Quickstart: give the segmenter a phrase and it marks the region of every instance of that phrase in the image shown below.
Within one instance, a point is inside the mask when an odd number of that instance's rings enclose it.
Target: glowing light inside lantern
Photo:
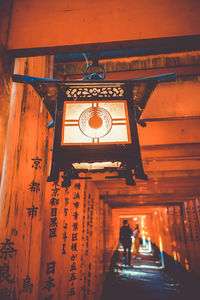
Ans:
[[[126,101],[122,100],[118,101],[107,101],[85,102],[83,101],[79,102],[65,101],[64,104],[63,124],[62,141],[62,145],[87,144],[120,143],[131,143],[128,115],[127,106]]]
[[[99,107],[90,107],[82,112],[79,119],[79,127],[83,134],[94,139],[98,139],[108,134],[112,127],[112,119],[108,111],[103,108]]]
[[[86,169],[90,170],[99,169],[97,170],[102,169],[106,167],[109,168],[113,167],[118,168],[121,166],[121,162],[97,162],[99,163],[95,162],[97,163],[74,163],[72,164],[75,169]]]
[[[103,123],[102,119],[97,115],[94,116],[89,119],[89,126],[94,129],[97,129],[101,127]]]

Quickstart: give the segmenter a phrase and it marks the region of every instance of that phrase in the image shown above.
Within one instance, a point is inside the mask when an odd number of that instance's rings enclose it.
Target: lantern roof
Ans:
[[[30,83],[42,99],[45,105],[54,120],[55,112],[56,102],[58,95],[61,90],[65,91],[70,88],[77,89],[88,89],[92,88],[101,89],[112,87],[113,88],[117,88],[119,93],[122,89],[122,96],[123,94],[123,88],[127,89],[132,90],[133,99],[135,106],[139,108],[140,113],[138,113],[137,119],[139,120],[142,112],[145,107],[150,96],[158,83],[163,82],[170,82],[176,80],[176,73],[171,73],[167,74],[142,78],[135,79],[115,80],[82,80],[64,81],[53,79],[42,78],[13,74],[13,82]],[[76,95],[73,96],[76,98]]]

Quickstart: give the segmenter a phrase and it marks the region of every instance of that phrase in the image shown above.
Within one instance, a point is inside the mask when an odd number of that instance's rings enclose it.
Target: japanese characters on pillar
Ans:
[[[3,182],[1,186],[1,209],[0,226],[1,230],[0,245],[0,299],[7,299],[11,300],[18,299],[36,299],[38,294],[38,287],[40,268],[41,242],[42,230],[41,222],[42,218],[42,212],[41,208],[44,192],[46,177],[46,169],[45,158],[48,142],[46,125],[48,121],[48,113],[35,92],[32,87],[14,84],[11,95],[11,102],[7,132],[7,136],[4,160],[4,166],[2,174]],[[48,57],[32,57],[28,58],[19,58],[15,60],[14,73],[50,77],[49,68],[50,62]]]
[[[189,267],[192,269],[197,269],[197,271],[200,267],[199,259],[200,259],[199,249],[200,241],[200,236],[199,219],[199,215],[197,202],[195,200],[191,200],[184,203],[184,218],[185,218],[184,222],[186,234],[188,253],[190,253],[187,258]]]
[[[82,279],[81,287],[81,291],[83,299],[87,298],[86,297],[86,282],[87,278],[86,273],[86,258],[85,254],[86,244],[86,224],[87,220],[86,216],[87,206],[87,198],[88,194],[85,187],[83,201],[83,212],[82,223],[81,242],[81,262],[80,267],[81,267],[80,271],[81,281]]]
[[[63,233],[62,240],[63,238],[62,250],[62,254],[65,255],[66,255],[66,244],[68,237],[69,220],[70,211],[69,208],[70,199],[69,196],[69,189],[67,188],[65,188],[64,201],[64,209],[63,207],[64,212],[63,229]]]
[[[86,229],[85,231],[86,225],[86,205],[87,207],[86,200],[87,202],[86,197],[86,190],[84,191],[83,206],[83,213],[82,228],[82,246],[84,246],[85,235]]]
[[[91,195],[89,192],[88,197],[87,205],[86,220],[87,220],[86,223],[86,245],[85,256],[88,256],[89,246],[89,240],[90,224],[90,212],[91,206],[90,208],[91,202]]]
[[[56,261],[51,261],[46,263],[46,273],[47,277],[46,280],[43,285],[43,290],[45,290],[49,293],[48,294],[44,299],[46,300],[49,299],[53,299],[54,297],[53,292],[56,286],[54,275],[55,276]]]
[[[49,229],[48,236],[50,240],[51,238],[53,245],[54,243],[53,239],[57,238],[57,230],[59,225],[58,220],[59,220],[58,215],[58,208],[60,199],[59,198],[60,186],[58,182],[53,182],[51,185],[50,192],[49,207],[50,209],[49,214],[50,216],[49,221],[49,225],[48,227]],[[46,275],[45,279],[42,284],[42,289],[45,295],[44,299],[53,299],[54,297],[54,293],[56,286],[56,273],[57,269],[56,265],[56,261],[54,256],[47,257],[45,269],[46,271]],[[55,243],[56,245],[56,240]]]
[[[86,297],[88,298],[91,292],[90,286],[91,284],[91,269],[92,253],[93,249],[92,248],[92,240],[91,235],[92,237],[91,230],[91,220],[92,200],[92,196],[91,191],[88,195],[87,208],[87,215],[86,232],[86,256],[88,256],[87,263],[87,271],[86,292]]]
[[[28,187],[29,191],[34,194],[38,194],[36,193],[40,192],[40,183],[38,177],[37,179],[37,174],[40,169],[41,169],[41,165],[42,159],[37,157],[36,158],[32,158],[32,167],[35,171],[35,177],[30,183]],[[36,205],[35,207],[35,203],[32,203],[32,207],[26,207],[28,215],[31,219],[31,227],[32,225],[32,219],[37,216],[37,213],[39,208]],[[35,202],[34,200],[33,202]]]
[[[52,185],[51,191],[52,191],[50,202],[50,208],[51,212],[50,215],[49,232],[49,237],[52,238],[56,237],[57,235],[58,220],[57,213],[57,207],[59,204],[59,195],[60,185],[56,182],[55,181]]]
[[[13,283],[15,282],[16,278],[15,274],[11,274],[10,271],[10,266],[9,268],[10,261],[16,253],[17,251],[14,247],[14,242],[11,242],[10,239],[6,239],[5,242],[2,242],[0,248],[0,282],[1,286],[0,291],[0,299],[6,299],[6,297],[10,297],[12,289],[11,288]],[[13,297],[15,292],[16,291],[13,291]]]
[[[94,198],[92,195],[91,199],[91,203],[90,214],[90,236],[94,235],[93,234],[93,225],[94,211]]]
[[[102,282],[102,277],[100,265],[101,265],[101,259],[100,238],[100,217],[99,219],[100,201],[102,201],[103,200],[98,201],[99,197],[99,191],[94,189],[94,191],[92,194],[92,203],[91,207],[92,211],[91,213],[92,231],[92,236],[93,244],[92,248],[94,249],[93,254],[93,258],[91,274],[91,286],[90,284],[92,300],[93,299],[99,299],[102,291],[99,283]],[[99,286],[99,288],[98,289],[95,287]]]
[[[37,156],[36,157],[31,159],[31,161],[30,166],[31,164],[33,171],[34,169],[33,178],[28,186],[28,188],[29,192],[33,194],[30,198],[31,200],[32,198],[32,206],[26,208],[28,216],[30,219],[30,242],[32,238],[33,220],[34,217],[36,219],[39,208],[36,203],[38,202],[38,200],[37,196],[40,191],[40,185],[41,187],[40,181],[41,171],[41,167],[42,159]],[[22,292],[25,293],[32,294],[32,292],[34,285],[32,281],[31,277],[29,273],[29,263],[26,277],[23,280],[23,285]]]
[[[101,296],[96,290],[102,280],[103,263],[102,256],[103,250],[100,235],[104,232],[103,222],[100,221],[100,201],[93,185],[88,185],[87,190],[84,186],[85,184],[78,181],[73,181],[71,188],[61,188],[60,182],[48,183],[46,200],[44,212],[43,249],[41,260],[39,299],[45,300],[52,299],[56,300],[62,298],[78,300],[83,299],[94,299],[95,295]],[[1,246],[0,251],[0,258],[5,260],[2,264],[0,270],[0,282],[7,282],[7,287],[1,289],[1,294],[5,295],[9,294],[9,285],[13,284],[15,280],[15,276],[10,273],[8,261],[16,255],[17,251],[13,242],[7,239]],[[28,271],[26,275],[23,279],[23,283],[21,287],[21,293],[30,296],[35,286],[30,274]],[[26,212],[28,218],[32,221],[31,226],[33,226],[33,221],[39,217],[39,210],[32,210],[32,207],[27,207]],[[39,164],[42,169],[42,159],[38,165],[33,162],[35,175],[33,181],[39,183],[37,173],[40,169]],[[34,189],[28,191],[34,195],[38,195],[39,191]],[[105,206],[102,201],[102,218],[105,211]],[[36,202],[35,207],[38,207]]]
[[[80,184],[75,183],[74,190],[72,198],[72,204],[73,204],[71,213],[72,215],[72,224],[70,236],[71,254],[70,258],[69,281],[70,285],[69,286],[68,296],[72,296],[76,295],[77,291],[77,287],[76,282],[78,278],[77,275],[77,261],[78,253],[80,249],[78,247],[79,245],[77,241],[78,241],[79,235],[79,221],[78,223],[79,218],[80,195],[79,191],[80,189]]]

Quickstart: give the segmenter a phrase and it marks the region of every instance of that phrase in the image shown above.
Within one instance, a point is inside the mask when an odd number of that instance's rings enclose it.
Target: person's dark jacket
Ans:
[[[121,244],[126,247],[131,247],[132,241],[132,236],[133,232],[131,228],[128,226],[130,225],[126,226],[123,225],[120,229],[120,239],[119,239]]]

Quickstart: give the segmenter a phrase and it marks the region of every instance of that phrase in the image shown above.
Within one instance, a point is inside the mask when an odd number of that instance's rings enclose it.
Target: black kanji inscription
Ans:
[[[31,217],[32,218],[37,215],[38,207],[35,207],[33,204],[31,208],[27,208],[28,213],[29,217],[30,215]]]
[[[77,251],[77,243],[72,243],[71,248],[72,251]]]
[[[71,261],[75,261],[77,257],[77,254],[72,254],[71,259]]]
[[[74,202],[73,205],[74,205],[76,209],[78,209],[80,204],[78,201]]]
[[[54,218],[50,218],[51,224],[50,222],[49,227],[57,227],[57,217],[52,217]]]
[[[9,265],[4,263],[3,265],[0,265],[0,283],[4,281],[8,282],[10,284],[14,282],[14,275],[12,279],[10,278],[11,276],[9,273]]]
[[[36,158],[32,158],[33,163],[32,168],[34,168],[36,170],[40,168],[41,168],[40,164],[42,160],[43,159],[41,159],[37,157]]]
[[[71,273],[71,275],[69,281],[73,281],[77,280],[76,273]]]
[[[78,233],[72,233],[72,241],[77,241],[78,239]]]
[[[47,281],[45,281],[45,287],[44,285],[43,289],[47,289],[48,291],[49,292],[52,288],[56,286],[56,284],[54,282],[55,279],[49,276]]]
[[[27,274],[27,275],[23,282],[23,291],[24,293],[26,292],[30,292],[28,293],[32,294],[33,285],[31,281],[30,275]]]
[[[74,287],[71,287],[70,289],[69,296],[71,296],[76,295]]]
[[[64,215],[67,216],[68,214],[68,208],[64,208]]]
[[[66,249],[65,251],[66,244],[63,244],[62,253],[64,256],[66,253]]]
[[[80,215],[76,212],[73,214],[74,220],[78,220],[78,215]]]
[[[67,236],[66,231],[64,231],[63,235],[63,239],[66,243]]]
[[[59,199],[55,197],[52,197],[50,200],[50,204],[51,206],[55,206],[59,204]]]
[[[73,199],[80,199],[80,195],[79,192],[75,192],[73,196]]]
[[[55,182],[56,183],[53,183],[52,187],[53,185],[52,192],[52,196],[54,196],[54,197],[58,196],[58,193],[60,189],[58,188],[59,186],[59,184]]]
[[[79,183],[75,183],[75,188],[76,190],[80,190],[81,184]]]
[[[69,203],[69,198],[66,197],[65,200],[65,205],[66,207]]]
[[[6,260],[7,260],[8,256],[11,258],[13,257],[13,254],[16,254],[17,250],[12,247],[13,244],[14,246],[14,242],[10,242],[10,239],[5,239],[7,240],[3,243],[2,244],[1,242],[2,246],[0,250],[0,258],[2,258]]]
[[[31,183],[30,185],[29,183],[29,188],[28,189],[32,192],[36,192],[36,193],[40,191],[40,183],[35,181],[34,179]]]
[[[47,263],[47,269],[46,274],[54,273],[52,274],[54,274],[55,272],[55,268],[56,262],[54,261]]]
[[[58,228],[50,228],[49,237],[52,238],[57,236],[56,229]]]
[[[78,229],[78,223],[76,222],[74,223],[73,223],[72,227],[73,225],[73,231],[79,230]]]
[[[77,270],[76,263],[74,261],[71,265],[70,271],[73,271]]]
[[[51,215],[52,217],[56,217],[57,215],[57,208],[53,207],[52,209],[51,207]]]

